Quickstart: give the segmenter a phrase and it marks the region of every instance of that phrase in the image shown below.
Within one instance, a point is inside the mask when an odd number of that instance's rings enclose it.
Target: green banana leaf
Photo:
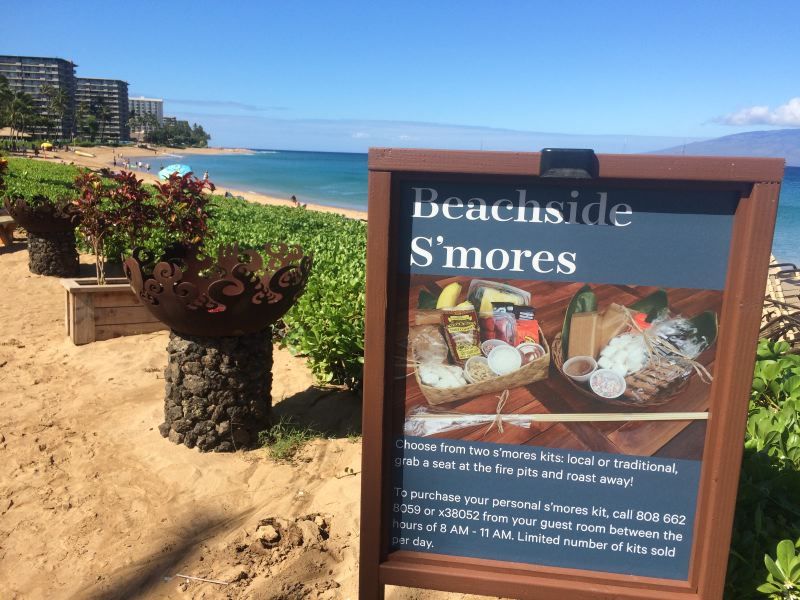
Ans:
[[[718,332],[718,318],[716,313],[712,311],[706,311],[688,320],[698,329],[698,334],[705,337],[708,343],[707,347],[709,347],[715,343]]]
[[[660,289],[646,297],[628,306],[631,310],[647,314],[647,321],[650,322],[660,313],[668,308],[668,300],[667,293],[664,289]]]
[[[568,353],[568,346],[570,329],[572,316],[574,313],[591,312],[597,310],[597,301],[596,296],[588,284],[582,287],[572,298],[566,312],[562,329],[562,335],[561,339],[563,360],[566,360]]]
[[[427,290],[423,289],[419,291],[418,302],[418,309],[436,309],[437,303],[437,297]]]
[[[597,300],[589,285],[584,285],[572,298],[566,312],[562,329],[562,345],[563,361],[568,357],[568,346],[571,320],[574,313],[597,311]],[[652,321],[659,314],[668,309],[668,298],[666,290],[660,289],[646,297],[627,306],[633,311],[646,313],[648,322]],[[715,343],[718,333],[718,317],[714,311],[706,311],[688,319],[697,329],[699,335],[706,338],[708,348]]]

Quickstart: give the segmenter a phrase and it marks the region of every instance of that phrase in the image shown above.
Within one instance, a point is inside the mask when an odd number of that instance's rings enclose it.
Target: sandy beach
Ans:
[[[155,147],[151,150],[135,147],[125,147],[115,148],[103,146],[88,148],[76,148],[69,151],[50,151],[42,154],[42,160],[55,160],[60,162],[93,168],[102,168],[121,169],[120,156],[131,158],[152,155],[154,161],[172,157],[205,154],[247,154],[252,152],[246,149],[232,148],[195,148],[177,149],[161,147]],[[260,193],[221,186],[217,186],[215,193],[223,195],[227,192],[234,196],[241,196],[252,202],[268,205],[293,206],[290,198],[280,198]],[[356,219],[367,219],[367,212],[308,203],[307,209],[337,214]],[[144,170],[132,169],[139,177],[147,182],[157,182],[158,178],[153,168],[149,173]],[[113,165],[116,156],[117,166]]]

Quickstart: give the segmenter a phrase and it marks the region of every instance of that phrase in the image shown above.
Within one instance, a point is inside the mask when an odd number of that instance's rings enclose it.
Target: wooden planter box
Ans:
[[[131,289],[126,278],[107,278],[107,285],[97,285],[95,278],[81,278],[79,279],[62,279],[61,282],[66,291],[66,309],[65,320],[66,332],[75,345],[80,345],[123,336],[147,333],[168,329],[168,327],[152,315]]]

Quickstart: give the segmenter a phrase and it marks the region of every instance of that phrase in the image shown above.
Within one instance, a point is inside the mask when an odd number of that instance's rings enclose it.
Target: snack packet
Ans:
[[[441,320],[448,347],[453,361],[461,365],[465,363],[468,358],[481,355],[478,319],[474,309],[465,309],[461,310],[443,310]]]
[[[517,329],[517,339],[520,343],[527,342],[540,343],[539,336],[539,324],[535,317],[535,308],[530,306],[516,306],[514,310],[517,321],[516,325]]]

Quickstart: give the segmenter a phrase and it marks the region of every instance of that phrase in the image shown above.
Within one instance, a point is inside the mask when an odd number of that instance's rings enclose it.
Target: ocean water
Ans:
[[[265,150],[254,150],[254,155],[188,155],[178,158],[159,157],[155,162],[152,156],[146,159],[151,165],[153,173],[172,162],[188,164],[199,177],[208,170],[210,180],[218,186],[263,193],[276,197],[288,199],[294,194],[299,201],[367,211],[367,154]]]
[[[247,191],[260,192],[287,199],[293,194],[301,201],[367,211],[367,154],[265,150],[256,150],[254,155],[194,155],[172,159],[160,157],[158,161],[147,158],[155,171],[171,162],[186,162],[199,175],[207,170],[212,181],[219,185]],[[791,262],[800,265],[800,167],[788,167],[785,172],[772,251],[781,262]]]
[[[800,167],[786,167],[780,195],[778,214],[773,241],[773,253],[780,262],[791,262],[800,267]]]

